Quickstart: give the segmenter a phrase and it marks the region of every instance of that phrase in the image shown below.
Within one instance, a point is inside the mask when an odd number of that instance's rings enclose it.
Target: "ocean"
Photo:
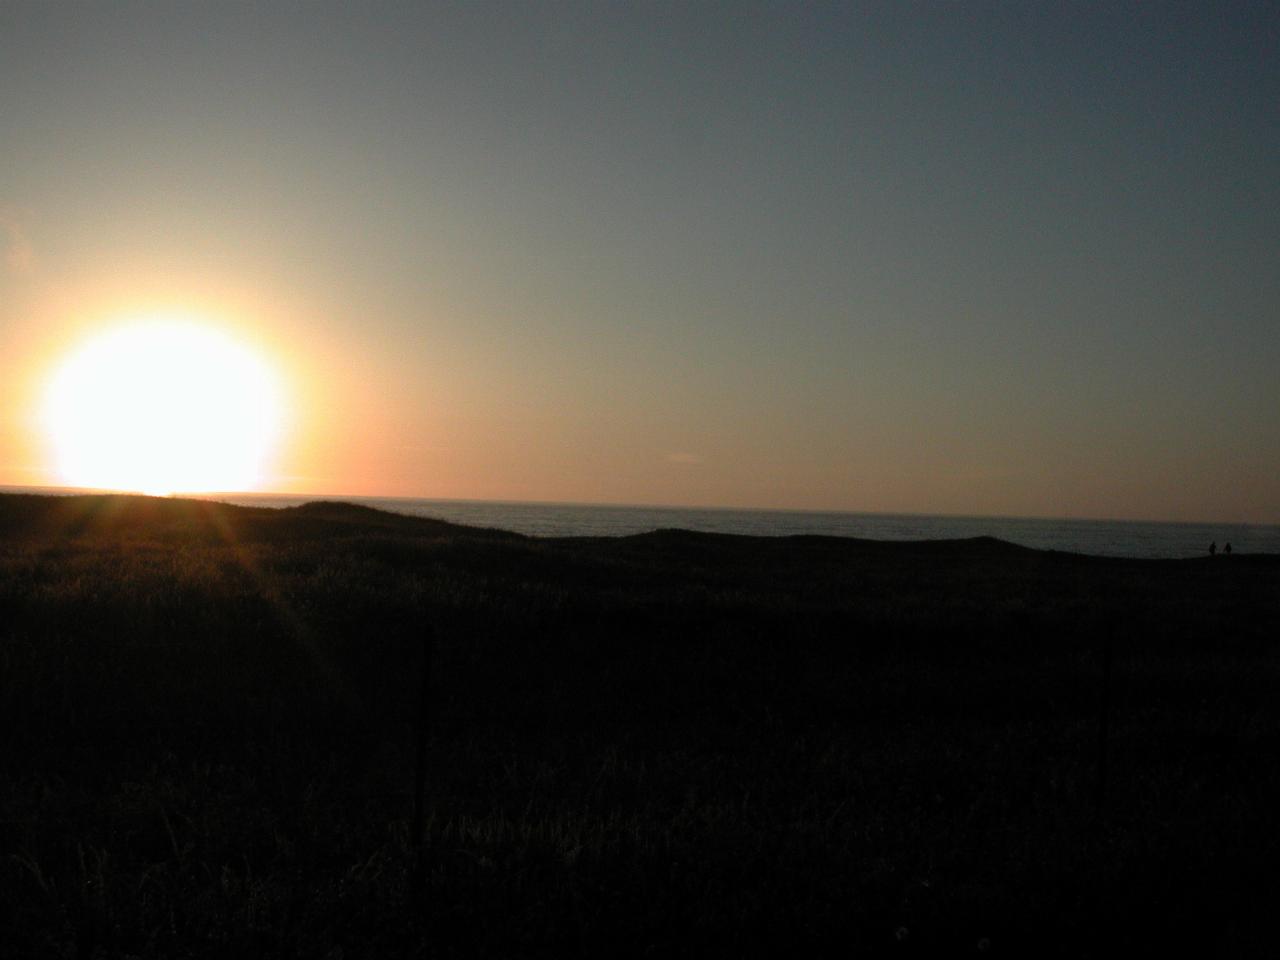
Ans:
[[[1132,521],[725,509],[351,497],[342,499],[397,513],[437,518],[455,523],[506,530],[538,537],[621,536],[672,528],[706,532],[762,536],[823,535],[885,540],[931,540],[990,536],[1034,548],[1100,556],[1173,559],[1205,555],[1212,541],[1221,549],[1228,541],[1236,553],[1280,553],[1280,525],[1146,522]],[[214,497],[227,502],[256,506],[287,507],[322,498],[255,494]]]

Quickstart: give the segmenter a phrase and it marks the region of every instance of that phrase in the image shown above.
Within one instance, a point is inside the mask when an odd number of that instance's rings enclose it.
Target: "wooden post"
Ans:
[[[416,744],[414,801],[411,842],[414,850],[414,886],[420,889],[424,882],[424,823],[425,791],[427,767],[427,747],[429,735],[431,679],[434,641],[434,629],[429,625],[424,631],[422,641],[422,656]]]

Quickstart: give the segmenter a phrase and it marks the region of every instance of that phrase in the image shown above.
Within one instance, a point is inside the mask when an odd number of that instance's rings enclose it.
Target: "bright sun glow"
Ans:
[[[44,423],[62,481],[67,485],[158,494],[248,490],[257,485],[281,424],[280,397],[274,376],[261,359],[245,347],[211,327],[187,321],[163,318],[134,322],[95,337],[76,349],[55,372],[45,396]]]

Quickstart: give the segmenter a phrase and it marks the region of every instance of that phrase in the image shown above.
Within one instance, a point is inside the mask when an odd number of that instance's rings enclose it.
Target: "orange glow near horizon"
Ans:
[[[277,375],[257,353],[211,324],[168,313],[124,323],[83,341],[61,360],[44,390],[41,423],[59,477],[66,485],[156,494],[251,490],[257,488],[283,428],[283,400]]]

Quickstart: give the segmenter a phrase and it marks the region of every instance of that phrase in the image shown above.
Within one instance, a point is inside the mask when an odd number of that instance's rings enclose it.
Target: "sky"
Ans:
[[[136,312],[193,311],[253,345],[286,384],[288,424],[261,486],[300,493],[1033,516],[1280,522],[1280,10],[1275,4],[898,3],[275,4],[5,2],[0,16],[0,485],[59,484],[37,412],[43,383],[76,342]]]

